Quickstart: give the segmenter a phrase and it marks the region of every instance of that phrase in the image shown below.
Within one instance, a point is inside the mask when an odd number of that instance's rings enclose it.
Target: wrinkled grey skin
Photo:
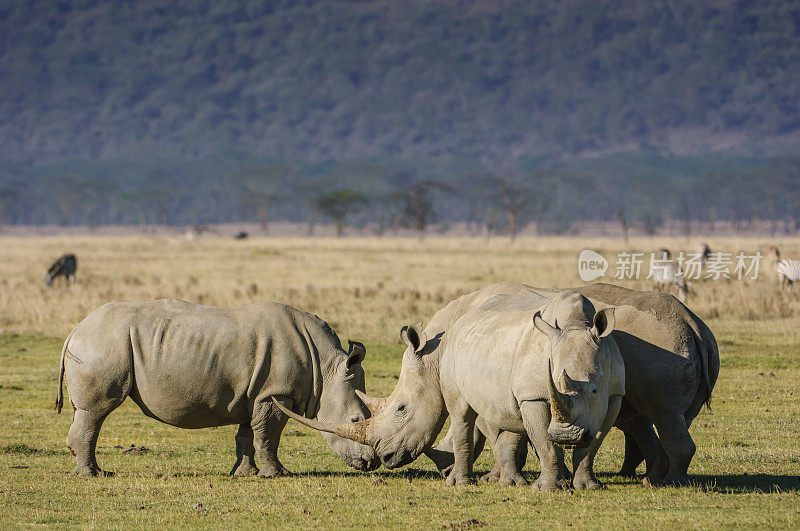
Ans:
[[[430,446],[449,414],[460,428],[455,467],[448,477],[448,484],[463,484],[471,481],[471,427],[477,415],[488,416],[505,429],[525,434],[535,441],[542,463],[542,474],[534,487],[551,491],[567,480],[562,455],[551,439],[565,445],[578,446],[574,454],[576,486],[589,488],[597,482],[591,471],[592,459],[617,414],[624,389],[624,370],[617,346],[609,335],[613,325],[613,310],[597,314],[585,298],[577,294],[559,294],[551,300],[539,296],[541,316],[512,297],[485,293],[477,297],[466,296],[454,301],[435,315],[424,331],[420,325],[402,328],[401,337],[407,345],[398,382],[392,394],[386,400],[363,397],[373,416],[363,423],[363,442],[373,445],[385,466],[395,468],[409,463]],[[558,403],[568,402],[568,408],[555,409],[553,396],[560,396]],[[552,361],[552,371],[548,373],[548,361]],[[554,381],[556,389],[552,392],[549,384]]]
[[[626,364],[626,395],[615,425],[625,433],[625,459],[620,475],[635,476],[636,468],[644,458],[647,464],[647,472],[643,483],[653,485],[688,485],[688,468],[695,450],[688,428],[704,404],[708,402],[719,372],[719,354],[714,336],[705,324],[683,305],[669,295],[635,291],[607,284],[596,284],[575,289],[590,299],[597,308],[615,307],[615,329],[612,335],[617,341]],[[479,418],[477,424],[475,457],[479,455],[484,443],[483,433],[490,440],[495,458],[495,468],[481,479],[507,485],[526,484],[520,472],[525,461],[526,449],[525,439],[516,434],[502,431]],[[441,470],[446,471],[453,464],[451,436],[450,432],[437,447],[427,452]],[[527,292],[533,295],[551,295],[554,290],[533,288],[521,284],[505,283],[485,288],[494,293],[499,289],[512,293]],[[653,423],[658,430],[661,440],[653,431]]]
[[[67,336],[62,353],[57,406],[59,413],[63,404],[62,384],[65,376],[74,418],[66,442],[76,458],[75,474],[91,476],[104,475],[95,458],[95,448],[102,421],[129,396],[146,415],[173,426],[190,429],[240,424],[235,440],[237,459],[231,475],[271,477],[288,474],[277,457],[280,434],[288,418],[273,405],[271,398],[305,416],[338,423],[353,423],[366,419],[368,411],[355,393],[364,390],[363,344],[351,342],[350,353],[344,351],[336,334],[320,318],[279,303],[262,303],[240,308],[208,307],[173,299],[141,303],[109,303],[92,312]],[[347,463],[361,470],[375,469],[380,463],[372,448],[326,433],[326,443]],[[256,453],[260,462],[260,470],[255,463]]]
[[[472,436],[476,417],[481,416],[486,423],[506,431],[526,435],[536,448],[543,470],[533,487],[542,490],[553,490],[568,480],[563,471],[563,453],[555,445],[573,448],[574,483],[575,488],[599,488],[600,484],[594,476],[591,465],[603,439],[615,421],[625,389],[623,362],[616,343],[609,335],[613,327],[613,308],[597,312],[585,298],[577,293],[560,292],[542,306],[542,317],[537,312],[531,324],[530,309],[513,295],[495,296],[480,307],[465,314],[448,331],[450,338],[442,356],[440,371],[440,384],[447,409],[451,416],[451,430],[455,461],[453,469],[447,478],[447,484],[469,484],[472,480]]]

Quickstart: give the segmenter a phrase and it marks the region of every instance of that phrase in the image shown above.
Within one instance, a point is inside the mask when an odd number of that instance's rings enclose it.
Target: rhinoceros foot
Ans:
[[[528,482],[521,473],[514,471],[507,471],[502,469],[502,467],[495,467],[488,473],[480,477],[480,482],[489,483],[496,483],[501,486],[524,486],[529,484]]]
[[[573,487],[577,490],[601,490],[606,488],[600,481],[595,478],[589,477],[583,478],[576,476],[573,480]]]
[[[230,475],[237,477],[246,477],[258,475],[260,471],[257,467],[251,464],[247,463],[243,463],[231,471]]]
[[[449,486],[462,486],[471,485],[476,483],[475,479],[469,476],[465,475],[456,475],[452,473],[446,478],[446,484]]]
[[[102,470],[98,467],[94,466],[77,466],[73,471],[73,475],[81,477],[112,477],[115,473]]]
[[[499,482],[502,474],[498,467],[494,467],[491,471],[487,473],[480,477],[479,481],[485,483],[495,483]]]
[[[501,486],[525,486],[529,484],[522,474],[517,473],[513,474],[505,474],[501,476],[497,483]]]
[[[281,465],[277,466],[264,467],[257,473],[258,477],[267,478],[271,478],[285,476],[289,476],[293,474]]]
[[[559,479],[555,476],[545,476],[544,474],[540,474],[539,478],[532,484],[532,490],[537,491],[550,492],[562,489],[569,489],[571,485],[569,479]]]

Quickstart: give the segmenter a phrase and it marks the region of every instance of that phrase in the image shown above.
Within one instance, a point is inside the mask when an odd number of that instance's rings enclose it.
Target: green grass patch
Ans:
[[[234,445],[235,426],[183,431],[146,418],[130,400],[108,417],[100,436],[97,458],[102,468],[115,472],[115,476],[98,480],[73,477],[74,460],[64,443],[71,420],[68,404],[61,416],[52,410],[56,392],[61,338],[0,335],[0,521],[8,527],[34,526],[165,527],[384,527],[469,528],[483,525],[503,528],[540,527],[778,527],[800,527],[800,394],[797,384],[800,372],[791,343],[779,333],[739,333],[732,324],[711,322],[719,337],[723,365],[710,411],[705,409],[690,428],[698,449],[689,472],[694,485],[687,488],[642,488],[638,482],[615,477],[623,456],[622,434],[613,430],[597,457],[596,469],[608,488],[599,492],[534,493],[529,489],[482,484],[466,487],[447,487],[424,456],[403,470],[362,473],[348,467],[328,449],[320,435],[291,421],[284,430],[279,455],[294,476],[276,479],[232,478],[227,475],[235,460]],[[395,385],[403,350],[401,344],[369,344],[365,365],[368,393],[385,396]],[[491,452],[485,451],[475,467],[478,474],[486,473],[492,466]],[[535,479],[539,465],[532,456],[525,471],[529,479]],[[148,448],[144,453],[124,452],[133,445]]]

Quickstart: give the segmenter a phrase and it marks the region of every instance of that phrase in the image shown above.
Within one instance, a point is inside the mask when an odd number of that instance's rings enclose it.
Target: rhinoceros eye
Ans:
[[[361,422],[359,421],[362,420],[358,418],[360,417],[353,417],[349,420],[353,423]]]
[[[398,403],[396,407],[396,412],[400,413],[404,413],[405,412],[406,404],[402,403]]]

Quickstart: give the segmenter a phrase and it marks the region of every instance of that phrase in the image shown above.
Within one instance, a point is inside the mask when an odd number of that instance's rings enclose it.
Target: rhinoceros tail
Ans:
[[[71,332],[67,337],[63,346],[60,360],[59,379],[57,396],[55,408],[59,415],[63,406],[63,384],[65,369],[65,359],[68,349],[68,345],[72,336],[73,332]]]
[[[717,343],[713,334],[707,326],[703,323],[701,329],[704,336],[705,351],[704,362],[704,375],[708,391],[707,397],[705,401],[706,406],[710,409],[711,396],[713,389],[718,377],[720,364],[720,357]]]
[[[701,365],[706,391],[703,401],[708,408],[711,409],[711,402],[712,392],[718,376],[720,361],[718,347],[717,343],[713,334],[707,326],[700,319],[695,316],[697,329],[695,331],[695,340],[701,360]]]

